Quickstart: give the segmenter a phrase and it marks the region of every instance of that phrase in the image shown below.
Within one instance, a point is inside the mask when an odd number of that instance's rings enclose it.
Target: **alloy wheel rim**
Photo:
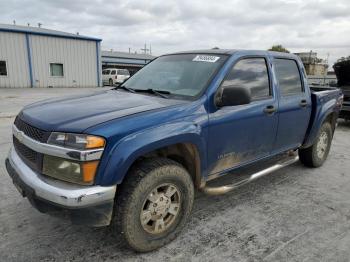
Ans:
[[[179,189],[175,185],[170,183],[166,183],[156,187],[151,192],[147,197],[143,204],[142,209],[140,215],[140,221],[143,228],[146,232],[153,234],[159,234],[165,231],[173,224],[179,213],[180,207],[181,195]]]

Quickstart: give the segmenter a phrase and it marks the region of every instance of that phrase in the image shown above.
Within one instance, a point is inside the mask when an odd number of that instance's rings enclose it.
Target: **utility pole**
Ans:
[[[151,49],[148,49],[146,43],[144,44],[144,48],[140,48],[142,49],[140,50],[144,52],[144,54],[148,54],[146,53]]]
[[[326,75],[328,75],[328,70],[329,64],[328,63],[329,59],[329,55],[331,54],[327,53],[327,57],[326,62],[327,65],[326,70],[324,77],[324,86],[326,83]]]

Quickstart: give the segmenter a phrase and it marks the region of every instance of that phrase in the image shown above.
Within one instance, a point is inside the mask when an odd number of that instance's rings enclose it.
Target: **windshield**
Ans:
[[[174,95],[189,97],[195,97],[202,92],[213,75],[226,60],[227,56],[214,54],[180,54],[178,55],[171,55],[161,56],[143,68],[122,85],[127,88],[137,90],[145,90],[152,89],[158,91],[162,91]]]

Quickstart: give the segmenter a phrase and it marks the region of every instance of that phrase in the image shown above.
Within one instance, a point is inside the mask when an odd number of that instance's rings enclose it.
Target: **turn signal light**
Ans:
[[[81,166],[83,170],[83,182],[89,184],[93,182],[95,177],[96,172],[99,162],[100,161],[92,161],[90,162],[86,162],[81,164]]]
[[[100,137],[94,136],[87,136],[86,139],[86,143],[87,141],[85,148],[88,149],[99,148],[103,148],[105,145],[105,139],[104,139]]]

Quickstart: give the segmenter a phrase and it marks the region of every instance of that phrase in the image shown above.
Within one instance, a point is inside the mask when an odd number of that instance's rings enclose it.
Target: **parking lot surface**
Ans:
[[[235,191],[222,196],[212,197],[197,193],[192,217],[181,235],[167,246],[156,251],[144,254],[139,254],[127,249],[124,243],[108,228],[90,228],[72,225],[67,221],[62,220],[42,214],[32,208],[28,201],[20,196],[6,172],[4,162],[11,145],[11,126],[17,113],[24,105],[47,98],[95,91],[98,89],[0,89],[0,261],[191,261],[350,261],[350,122],[339,121],[328,160],[322,167],[315,169],[307,168],[298,163],[273,173]]]

